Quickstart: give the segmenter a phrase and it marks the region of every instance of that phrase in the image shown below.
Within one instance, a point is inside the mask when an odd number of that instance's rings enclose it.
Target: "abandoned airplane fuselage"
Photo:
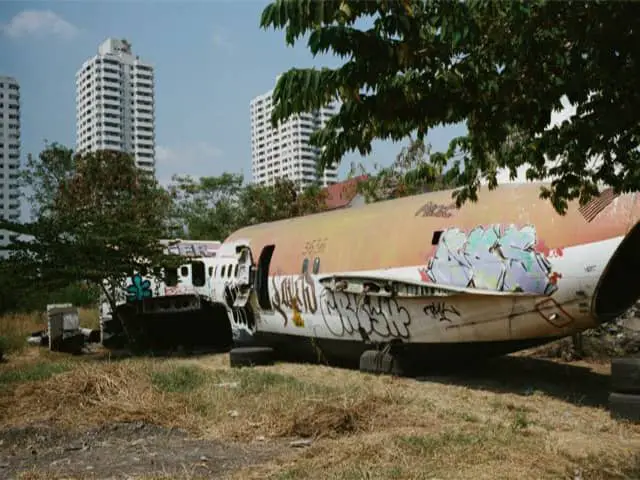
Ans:
[[[236,344],[272,345],[279,353],[308,357],[354,361],[373,344],[394,344],[419,360],[434,356],[441,361],[508,353],[570,335],[615,318],[628,309],[640,295],[640,285],[633,275],[640,270],[639,240],[640,198],[636,193],[617,196],[607,191],[584,207],[572,203],[566,215],[557,215],[548,200],[539,199],[539,184],[504,185],[495,190],[481,192],[480,200],[456,209],[447,190],[239,229],[225,240],[218,251],[210,281],[212,300],[226,306]]]

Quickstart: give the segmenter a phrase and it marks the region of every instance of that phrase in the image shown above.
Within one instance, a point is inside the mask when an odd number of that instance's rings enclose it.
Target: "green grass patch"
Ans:
[[[473,433],[455,432],[445,432],[440,434],[419,436],[402,436],[398,438],[401,446],[408,447],[421,455],[432,455],[439,449],[459,446],[460,447],[466,447],[482,443],[486,441],[486,436]]]
[[[203,369],[193,366],[179,366],[169,370],[157,371],[151,373],[151,380],[153,385],[158,389],[165,392],[174,393],[187,393],[196,390],[205,384],[207,376]]]
[[[292,376],[254,368],[241,368],[243,369],[219,370],[210,370],[208,380],[213,384],[222,384],[237,383],[240,390],[243,394],[248,394],[253,395],[278,391],[282,392],[293,391],[308,394],[320,394],[333,392],[333,389],[325,386],[299,380]]]
[[[71,367],[71,365],[67,363],[60,363],[45,362],[27,366],[23,368],[4,371],[0,371],[0,386],[12,383],[43,380],[51,377],[54,375],[68,371]]]
[[[219,386],[223,388],[231,384],[237,384],[237,386],[232,386],[230,391],[246,395],[257,395],[272,392],[285,392],[289,391],[312,394],[332,393],[330,388],[301,381],[291,376],[252,368],[225,370],[210,370],[192,365],[183,365],[169,368],[164,368],[151,372],[151,380],[154,386],[161,391],[175,393],[189,393],[207,385]]]

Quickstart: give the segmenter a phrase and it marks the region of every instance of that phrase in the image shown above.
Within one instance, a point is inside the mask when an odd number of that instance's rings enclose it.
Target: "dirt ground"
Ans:
[[[609,364],[600,362],[567,362],[537,358],[529,353],[508,356],[464,372],[417,379],[376,376],[326,366],[282,363],[269,367],[230,369],[226,354],[181,358],[114,358],[103,352],[75,357],[36,347],[13,353],[0,367],[0,478],[35,479],[206,478],[294,480],[333,479],[337,480],[566,478],[571,480],[640,478],[640,426],[612,420],[608,412]]]
[[[113,424],[87,430],[82,432],[66,431],[56,428],[36,425],[6,429],[0,432],[0,478],[7,478],[70,478],[123,479],[142,476],[149,478],[218,478],[241,467],[266,461],[281,453],[285,446],[276,443],[258,442],[242,444],[190,438],[186,432],[138,422]]]

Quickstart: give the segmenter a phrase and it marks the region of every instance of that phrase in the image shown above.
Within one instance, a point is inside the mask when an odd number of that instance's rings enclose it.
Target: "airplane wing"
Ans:
[[[344,274],[324,276],[319,278],[319,282],[327,289],[333,292],[353,293],[368,296],[402,297],[410,298],[461,295],[459,294],[490,296],[503,296],[526,297],[537,296],[536,294],[523,292],[498,291],[429,283],[424,281],[401,278],[396,278],[381,273],[364,275],[352,274]]]

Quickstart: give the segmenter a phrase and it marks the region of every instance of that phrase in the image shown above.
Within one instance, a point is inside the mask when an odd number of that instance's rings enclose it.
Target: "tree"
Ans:
[[[165,222],[171,199],[153,177],[139,170],[131,156],[122,152],[108,151],[73,155],[71,168],[54,179],[48,174],[50,165],[69,165],[69,150],[55,145],[46,149],[39,157],[43,164],[32,164],[36,185],[47,185],[39,191],[47,193],[37,200],[40,215],[28,224],[0,220],[0,228],[22,235],[4,248],[12,254],[0,264],[0,271],[15,271],[12,279],[14,288],[20,291],[48,290],[66,287],[72,283],[85,282],[103,288],[105,279],[112,286],[121,285],[127,277],[135,272],[158,277],[163,274],[152,268],[158,266],[173,267],[180,261],[176,256],[166,254],[158,241],[166,235]],[[109,300],[115,308],[113,296],[105,289]]]
[[[332,52],[347,61],[337,69],[291,69],[279,78],[274,93],[274,123],[300,112],[311,111],[337,98],[343,103],[338,114],[311,140],[323,148],[322,165],[338,163],[346,152],[354,150],[367,155],[374,139],[403,139],[415,131],[420,139],[434,126],[466,121],[468,134],[451,140],[448,151],[430,155],[431,164],[443,166],[449,162],[460,187],[454,194],[458,206],[468,200],[476,201],[481,178],[487,178],[489,190],[497,186],[496,172],[506,167],[514,178],[518,167],[525,166],[528,180],[552,179],[548,187],[541,187],[541,198],[549,198],[557,212],[565,213],[568,201],[578,198],[583,205],[596,193],[601,184],[611,185],[616,192],[635,190],[640,186],[640,97],[636,93],[640,69],[640,4],[633,2],[560,2],[541,0],[523,2],[386,0],[368,1],[342,0],[275,0],[262,12],[261,27],[285,30],[288,45],[308,34],[308,47],[313,54]],[[552,111],[560,109],[563,97],[576,107],[576,113],[559,125],[548,129]],[[355,24],[372,20],[372,26],[359,28]]]
[[[225,173],[217,177],[201,177],[196,180],[189,176],[174,176],[172,185],[168,188],[174,199],[174,205],[172,211],[172,220],[175,225],[172,236],[181,237],[187,234],[188,238],[195,240],[222,240],[241,226],[241,212],[238,198],[243,188],[243,175]]]
[[[54,142],[50,145],[45,143],[45,149],[39,154],[38,158],[34,158],[32,154],[28,154],[25,167],[20,173],[22,187],[27,190],[27,195],[32,211],[32,218],[49,215],[53,206],[54,200],[60,185],[74,175],[76,166],[76,157],[72,150]]]
[[[186,226],[189,238],[203,240],[223,240],[237,229],[258,223],[273,221],[322,211],[325,207],[326,193],[317,186],[311,186],[300,192],[294,182],[288,179],[279,179],[271,186],[251,184],[243,185],[243,176],[226,173],[217,177],[202,177],[197,180],[190,177],[174,177],[174,184],[169,187],[175,201],[173,213],[176,235]]]
[[[429,162],[429,157],[431,149],[430,145],[425,145],[422,140],[412,140],[407,147],[403,148],[394,161],[389,167],[381,168],[377,165],[373,165],[376,173],[369,173],[362,164],[352,166],[350,174],[351,177],[358,175],[367,177],[357,183],[358,192],[363,195],[367,203],[380,201],[455,187],[455,183],[451,174],[443,174],[442,168]]]
[[[326,208],[326,192],[317,185],[312,185],[300,191],[294,182],[286,178],[277,178],[273,186],[261,186],[253,184],[247,185],[243,191],[240,200],[242,208],[242,223],[246,225],[281,220],[320,212]]]

